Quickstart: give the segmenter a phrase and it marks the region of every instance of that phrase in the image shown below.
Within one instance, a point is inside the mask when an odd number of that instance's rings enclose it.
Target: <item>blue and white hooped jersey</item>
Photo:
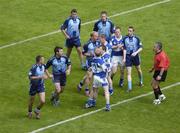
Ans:
[[[33,65],[28,74],[30,81],[31,84],[36,85],[43,85],[44,84],[44,80],[42,79],[30,79],[31,76],[43,76],[45,73],[45,65],[40,65],[37,64]]]
[[[108,52],[111,56],[112,51],[112,47],[111,43],[108,43],[107,40],[105,45],[106,47],[106,52]],[[102,44],[101,43],[101,45],[102,45]]]
[[[123,39],[124,49],[126,49],[126,54],[132,54],[132,53],[137,51],[138,49],[142,47],[142,44],[140,40],[137,36],[131,36],[133,37],[127,36]]]
[[[101,57],[94,57],[93,59],[91,68],[92,68],[93,75],[97,76],[101,78],[105,78],[106,76],[107,71],[107,67],[105,63]]]
[[[77,17],[78,18],[74,18],[70,17],[69,18],[65,20],[64,24],[61,26],[61,30],[66,30],[66,32],[70,37],[71,38],[80,38],[80,31],[81,23],[81,19]]]
[[[54,56],[50,59],[48,61],[45,67],[45,69],[48,69],[51,65],[52,67],[52,73],[55,74],[59,74],[66,73],[67,67],[67,66],[71,65],[71,61],[64,55],[62,56],[59,58],[58,58],[55,56]]]
[[[108,72],[111,70],[111,55],[107,52],[105,52],[102,56],[102,58],[106,65]]]
[[[102,21],[101,19],[94,24],[94,29],[92,30],[98,32],[99,35],[104,34],[105,35],[107,40],[110,40],[111,36],[114,32],[114,25],[108,18],[106,21]]]
[[[123,46],[123,37],[122,36],[119,38],[118,38],[115,36],[113,36],[111,40],[111,42],[112,46],[116,46],[120,44]],[[112,49],[111,57],[112,56],[123,56],[123,50],[119,48],[115,48],[117,49]]]

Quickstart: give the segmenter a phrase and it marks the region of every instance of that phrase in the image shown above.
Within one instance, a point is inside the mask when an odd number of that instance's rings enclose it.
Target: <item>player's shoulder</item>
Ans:
[[[69,60],[69,58],[65,55],[63,55],[60,57],[66,59],[64,60]]]
[[[138,40],[140,40],[140,37],[138,35],[134,35],[134,39],[135,38]]]
[[[112,24],[114,23],[108,18],[107,21],[108,22]]]
[[[102,23],[101,19],[100,19],[96,21],[95,24],[96,25],[100,23],[101,21]]]

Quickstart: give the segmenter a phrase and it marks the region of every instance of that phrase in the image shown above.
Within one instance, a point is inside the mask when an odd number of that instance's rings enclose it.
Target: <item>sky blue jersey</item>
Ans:
[[[45,73],[45,65],[42,65],[34,64],[30,70],[28,76],[29,74],[30,84],[35,85],[43,85],[44,84],[44,80],[42,79],[30,79],[31,76],[43,76]]]
[[[68,18],[67,18],[61,27],[61,30],[66,30],[66,32],[70,37],[71,38],[79,38],[80,36],[81,21],[81,19],[79,17],[75,18],[70,17]]]
[[[110,40],[111,36],[114,32],[114,25],[108,18],[106,21],[102,21],[101,19],[95,23],[94,26],[94,27],[93,31],[95,31],[99,33],[99,35],[104,34],[105,35],[107,40]]]
[[[46,63],[45,69],[48,69],[51,65],[52,67],[52,73],[56,75],[57,74],[59,74],[66,73],[67,67],[67,66],[71,65],[71,61],[64,55],[62,56],[59,58],[58,58],[55,56],[54,56],[48,60],[47,65]]]
[[[138,49],[142,47],[142,44],[140,40],[137,36],[133,35],[132,37],[127,35],[128,36],[124,37],[123,41],[124,49],[126,49],[127,53],[126,51],[126,54],[132,54],[132,53],[137,51]]]

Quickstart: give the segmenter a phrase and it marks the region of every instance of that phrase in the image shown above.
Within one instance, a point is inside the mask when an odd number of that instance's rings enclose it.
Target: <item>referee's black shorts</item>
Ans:
[[[157,80],[158,81],[162,81],[163,83],[166,79],[167,73],[167,71],[164,71],[162,77],[161,75],[161,80]],[[156,70],[154,73],[153,78],[156,80],[157,76],[160,74],[160,70]]]

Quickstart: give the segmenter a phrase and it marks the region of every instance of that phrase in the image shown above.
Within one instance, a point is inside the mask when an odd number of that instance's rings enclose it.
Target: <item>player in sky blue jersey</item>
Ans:
[[[94,25],[94,27],[93,31],[95,31],[99,33],[99,35],[104,34],[106,38],[107,41],[110,41],[111,37],[111,36],[114,32],[114,24],[111,22],[112,21],[107,18],[107,12],[106,11],[102,11],[101,14],[101,19],[97,21]]]
[[[77,11],[76,9],[72,9],[71,12],[71,14],[69,18],[67,18],[61,27],[61,30],[65,37],[66,38],[66,42],[67,52],[66,54],[68,58],[70,57],[72,49],[75,45],[77,52],[78,53],[82,68],[84,69],[84,65],[85,65],[83,61],[83,57],[81,47],[80,36],[81,20],[77,15]]]
[[[90,34],[90,38],[88,42],[84,45],[83,50],[83,54],[86,58],[86,66],[87,70],[90,69],[88,68],[92,66],[91,65],[93,58],[95,54],[94,52],[96,47],[97,47],[101,44],[100,43],[98,39],[98,33],[96,32],[94,32]],[[80,82],[77,87],[78,88],[78,92],[80,92],[82,88],[82,87],[85,83],[85,93],[88,97],[89,93],[89,86],[92,79],[92,73],[88,71],[87,71],[86,75],[83,78]]]
[[[120,66],[120,75],[119,86],[122,87],[124,83],[124,72],[125,66],[123,60],[123,53],[124,55],[123,48],[123,36],[121,34],[121,29],[120,27],[116,27],[115,31],[115,35],[113,36],[111,40],[112,48],[112,54],[111,52],[112,60],[112,68],[111,77],[113,81],[113,78],[116,72],[117,72],[118,66]]]
[[[60,93],[62,93],[66,84],[66,75],[69,75],[71,70],[71,63],[69,59],[68,59],[66,55],[63,54],[63,50],[62,47],[55,47],[54,49],[54,53],[55,55],[49,59],[45,67],[47,75],[52,78],[53,78],[53,82],[55,86],[55,90],[52,94],[51,100],[54,106],[57,106],[58,105],[60,101],[59,102],[59,97]],[[49,72],[48,69],[51,65],[52,67],[52,76]]]
[[[104,110],[109,111],[110,111],[110,99],[108,83],[107,76],[107,67],[104,61],[101,56],[101,52],[102,52],[100,48],[96,48],[95,53],[95,57],[93,59],[92,65],[90,69],[88,70],[92,71],[93,75],[93,87],[90,93],[89,98],[85,106],[87,108],[94,107],[96,105],[96,101],[98,89],[99,87],[103,87],[106,101],[106,109]]]
[[[127,72],[128,82],[128,91],[131,91],[132,89],[132,80],[131,76],[132,66],[134,65],[136,67],[139,77],[139,85],[142,86],[143,86],[143,80],[142,71],[140,65],[140,59],[139,54],[142,50],[142,44],[140,40],[137,36],[134,35],[134,28],[133,26],[129,26],[128,30],[128,34],[123,40],[124,48],[124,52],[126,53],[124,58],[124,62],[126,63]]]
[[[44,57],[40,55],[39,54],[36,58],[36,64],[33,65],[29,72],[28,77],[29,75],[30,85],[29,93],[30,97],[28,107],[28,117],[31,118],[32,118],[32,109],[35,98],[35,95],[38,93],[40,101],[38,105],[35,109],[34,111],[36,115],[36,118],[39,119],[40,117],[40,110],[43,106],[45,102],[45,90],[44,79],[47,79],[48,78],[46,74],[45,73]]]

